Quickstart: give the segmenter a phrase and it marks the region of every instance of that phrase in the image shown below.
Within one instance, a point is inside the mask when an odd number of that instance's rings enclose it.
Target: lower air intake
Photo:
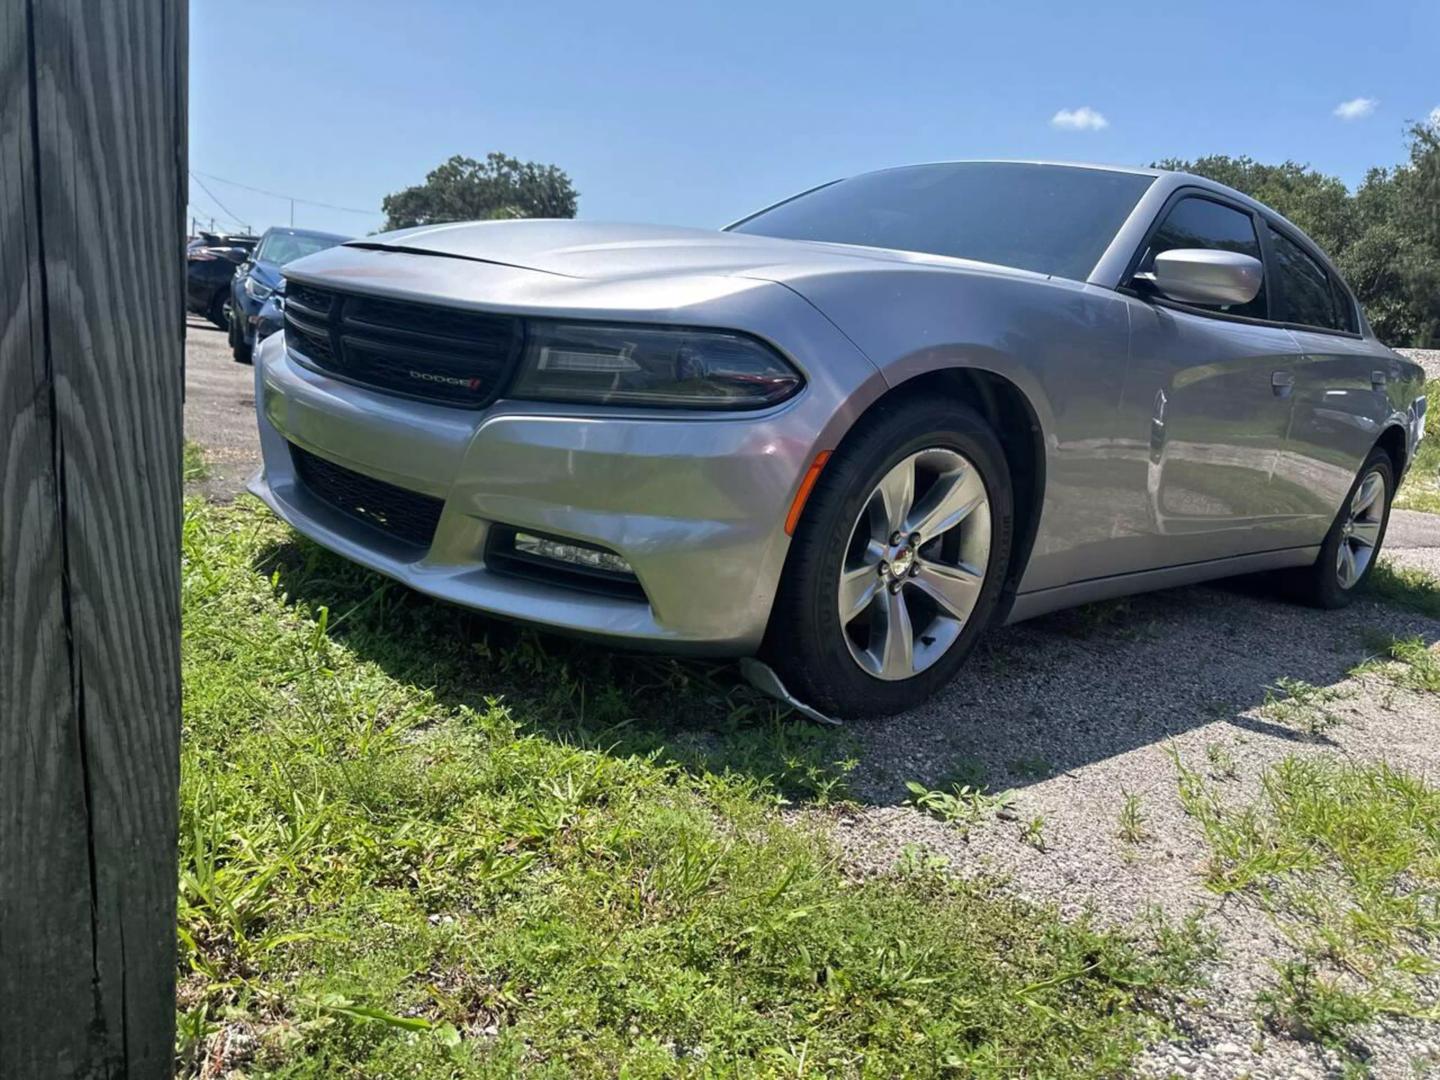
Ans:
[[[429,549],[443,509],[442,500],[405,489],[361,474],[328,461],[291,443],[290,450],[298,480],[311,495],[332,507],[379,530],[396,539],[420,548]]]

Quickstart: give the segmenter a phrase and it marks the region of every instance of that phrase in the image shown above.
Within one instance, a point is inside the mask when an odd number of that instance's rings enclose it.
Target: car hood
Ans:
[[[345,246],[426,254],[523,268],[571,278],[612,280],[678,274],[735,275],[781,280],[819,270],[874,268],[876,264],[921,264],[1031,278],[1045,276],[963,259],[840,244],[789,240],[740,233],[691,228],[583,222],[568,220],[526,220],[446,224],[396,231],[351,242]]]
[[[282,276],[282,270],[279,265],[268,261],[255,261],[250,265],[249,276],[253,277],[272,289],[277,285]]]

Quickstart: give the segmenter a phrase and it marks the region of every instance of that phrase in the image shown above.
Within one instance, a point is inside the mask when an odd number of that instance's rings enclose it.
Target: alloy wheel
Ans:
[[[1336,569],[1339,585],[1344,589],[1350,589],[1363,577],[1373,558],[1379,541],[1386,508],[1386,483],[1383,474],[1377,469],[1367,473],[1357,488],[1348,508],[1341,530]]]
[[[888,470],[862,507],[850,534],[840,573],[837,598],[841,627],[851,656],[860,667],[875,678],[892,681],[910,678],[935,664],[957,640],[979,599],[989,561],[992,528],[990,506],[984,482],[975,464],[957,451],[936,447],[912,454]]]

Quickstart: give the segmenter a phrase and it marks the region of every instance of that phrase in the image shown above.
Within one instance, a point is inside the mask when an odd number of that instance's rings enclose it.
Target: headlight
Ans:
[[[774,350],[751,337],[723,331],[689,330],[540,322],[529,322],[525,355],[509,397],[526,399],[681,408],[728,409],[760,408],[786,399],[802,386],[801,376]]]
[[[268,298],[274,290],[253,276],[248,276],[245,281],[244,288],[247,295],[258,302],[262,302]]]

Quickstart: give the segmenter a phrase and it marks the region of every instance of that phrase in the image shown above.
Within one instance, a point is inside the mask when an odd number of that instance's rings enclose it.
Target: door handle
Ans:
[[[1382,370],[1377,369],[1372,371],[1371,375],[1372,389],[1378,390],[1382,389],[1387,385],[1388,379],[1386,373]]]
[[[1281,397],[1288,397],[1294,387],[1294,377],[1292,372],[1281,370],[1272,373],[1271,385],[1275,395]]]

